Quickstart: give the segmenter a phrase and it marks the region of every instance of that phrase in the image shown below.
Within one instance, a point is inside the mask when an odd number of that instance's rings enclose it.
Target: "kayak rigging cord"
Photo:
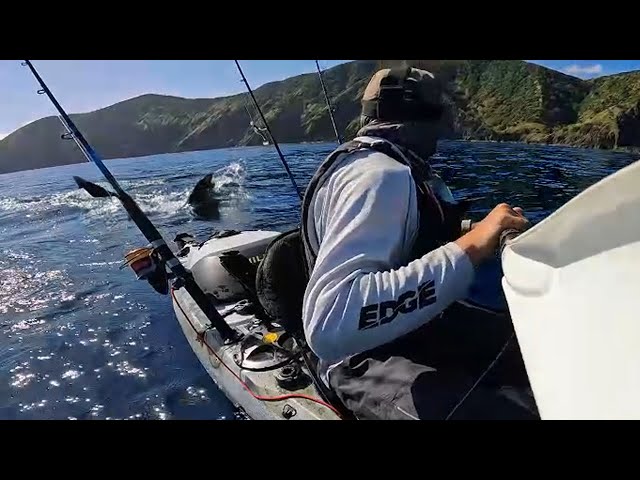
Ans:
[[[162,261],[169,267],[176,277],[179,285],[184,287],[215,328],[227,343],[239,340],[239,333],[228,325],[196,282],[191,274],[175,256],[157,229],[136,203],[120,186],[117,181],[100,158],[87,141],[45,83],[30,61],[26,60],[21,64],[28,67],[42,89],[36,93],[46,95],[59,113],[61,121],[67,131],[60,138],[65,139],[73,139],[87,160],[95,164],[114,189],[118,198],[130,217],[157,253]]]
[[[335,109],[332,105],[325,85],[322,73],[317,59],[315,62],[318,73],[324,96],[327,106],[329,114],[335,134],[338,144],[342,144],[342,140],[340,136],[334,116]]]
[[[275,402],[295,398],[305,399],[323,406],[329,409],[341,418],[343,417],[338,410],[328,403],[320,399],[308,395],[300,394],[289,394],[274,396],[268,396],[256,394],[223,360],[208,343],[206,339],[206,331],[200,333],[193,324],[175,296],[173,287],[171,293],[173,300],[196,335],[198,341],[206,347],[209,353],[215,357],[235,378],[251,396],[258,400],[268,402]]]
[[[276,149],[280,159],[295,190],[300,200],[302,201],[302,194],[299,189],[287,162],[280,148],[278,143],[273,135],[269,126],[258,103],[250,86],[238,61],[234,60],[235,63],[245,85],[252,99],[254,105],[259,115],[271,141]]]

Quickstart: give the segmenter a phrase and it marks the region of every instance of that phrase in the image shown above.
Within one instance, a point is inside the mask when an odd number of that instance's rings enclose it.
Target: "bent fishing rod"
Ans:
[[[303,198],[291,171],[278,143],[273,135],[260,107],[248,82],[238,61],[234,60],[235,63],[245,85],[252,99],[254,105],[257,111],[274,146],[294,188],[300,200]]]
[[[214,327],[225,341],[229,342],[237,340],[239,336],[238,332],[230,327],[216,309],[209,299],[195,281],[192,275],[175,256],[157,229],[136,203],[120,186],[117,181],[62,107],[30,61],[26,60],[22,64],[28,67],[42,88],[36,92],[41,95],[45,93],[58,112],[61,120],[68,133],[62,135],[62,139],[73,139],[87,160],[94,163],[115,190],[118,198],[133,221],[162,259],[179,280]]]
[[[335,134],[338,144],[342,144],[342,140],[338,131],[337,125],[334,116],[334,112],[335,110],[331,103],[324,81],[322,73],[317,59],[315,62],[323,92],[327,106],[329,114]]]

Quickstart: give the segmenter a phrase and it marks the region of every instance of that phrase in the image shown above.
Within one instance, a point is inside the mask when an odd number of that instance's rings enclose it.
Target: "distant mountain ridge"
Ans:
[[[640,70],[587,81],[540,66],[520,61],[482,60],[414,60],[413,65],[431,70],[441,78],[445,86],[448,111],[442,123],[442,133],[445,138],[488,140],[507,140],[601,148],[640,147]],[[246,93],[226,97],[193,99],[153,94],[138,96],[95,111],[71,116],[93,147],[106,159],[259,144],[263,141],[250,127],[246,106],[257,117]],[[334,135],[317,73],[309,73],[266,84],[256,89],[254,93],[277,140],[283,143],[334,140]],[[62,125],[56,117],[46,117],[22,127],[0,141],[0,173],[76,163],[85,161],[73,141],[61,141]],[[325,71],[323,76],[336,112],[336,121],[347,139],[355,133],[360,109],[359,99],[370,77],[378,67],[394,65],[396,61],[361,60],[341,64]]]

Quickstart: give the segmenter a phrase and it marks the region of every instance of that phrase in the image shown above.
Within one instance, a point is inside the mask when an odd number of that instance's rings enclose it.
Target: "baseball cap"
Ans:
[[[442,92],[439,82],[431,72],[410,67],[397,67],[378,70],[372,77],[364,91],[362,99],[362,114],[369,117],[385,121],[436,121],[440,119],[443,109],[441,96]]]

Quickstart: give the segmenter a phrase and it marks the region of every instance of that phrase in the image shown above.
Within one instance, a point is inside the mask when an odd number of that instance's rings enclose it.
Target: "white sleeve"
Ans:
[[[413,330],[431,320],[453,302],[464,297],[473,279],[474,269],[467,255],[454,243],[447,244],[403,266],[403,253],[410,242],[408,221],[416,231],[418,217],[415,186],[408,168],[383,154],[374,153],[357,159],[338,169],[326,182],[321,195],[316,195],[312,208],[316,235],[320,244],[316,261],[307,286],[303,306],[303,321],[305,334],[310,347],[322,361],[333,363],[388,342]]]

